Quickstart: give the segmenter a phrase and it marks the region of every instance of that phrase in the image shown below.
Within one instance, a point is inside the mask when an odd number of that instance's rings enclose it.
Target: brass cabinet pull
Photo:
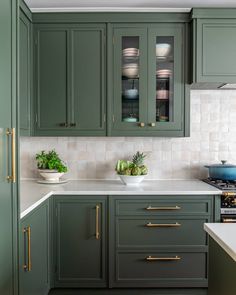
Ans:
[[[181,260],[181,257],[177,256],[173,257],[156,257],[148,256],[147,258],[146,256],[146,261],[152,261],[150,262],[155,261],[176,261]]]
[[[145,127],[145,123],[144,122],[140,122],[139,125],[139,127]]]
[[[151,127],[155,127],[157,125],[153,122],[148,125]]]
[[[31,227],[29,226],[26,228],[24,228],[24,233],[27,234],[27,257],[28,255],[27,260],[27,264],[24,264],[23,268],[26,269],[24,270],[30,272],[32,270],[31,255]]]
[[[100,210],[99,205],[96,205],[96,239],[98,240],[100,238],[99,227],[99,208]]]
[[[68,124],[66,123],[60,123],[59,126],[62,127],[68,127]]]
[[[7,180],[12,182],[15,183],[16,181],[16,143],[15,128],[10,129],[8,128],[6,132],[7,136],[11,136],[11,175],[9,175],[7,176]]]
[[[168,207],[156,207],[148,206],[148,207],[144,209],[149,210],[179,210],[182,208],[178,206],[170,207],[166,206]]]
[[[181,225],[181,224],[177,222],[172,224],[173,223],[167,223],[155,224],[150,222],[145,225],[148,227],[180,227]]]

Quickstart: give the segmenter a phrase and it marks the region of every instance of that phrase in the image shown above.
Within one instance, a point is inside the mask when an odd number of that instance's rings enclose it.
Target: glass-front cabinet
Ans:
[[[144,25],[140,28],[135,27],[113,28],[113,106],[113,123],[111,135],[145,135],[150,136],[154,135],[167,136],[184,136],[184,70],[185,66],[184,59],[184,26],[181,24],[160,24],[156,25]]]

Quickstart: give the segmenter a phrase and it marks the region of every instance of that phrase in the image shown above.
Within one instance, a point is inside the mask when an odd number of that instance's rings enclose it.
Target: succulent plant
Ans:
[[[138,150],[134,156],[133,157],[133,161],[132,159],[133,164],[139,167],[143,165],[144,161],[144,160],[146,156],[144,153],[140,153]]]
[[[134,166],[132,169],[131,173],[134,177],[135,176],[141,175],[141,170],[138,166]]]
[[[124,170],[124,174],[122,175],[131,175],[132,171],[132,169],[130,168],[128,168]]]
[[[146,175],[148,173],[148,169],[147,166],[143,165],[140,167],[141,173],[141,175]]]

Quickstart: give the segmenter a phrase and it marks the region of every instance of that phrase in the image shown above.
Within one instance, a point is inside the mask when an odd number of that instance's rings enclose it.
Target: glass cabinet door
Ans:
[[[146,129],[146,116],[145,114],[147,90],[147,29],[127,28],[118,28],[114,30],[114,52],[114,91],[113,95],[114,99],[113,112],[114,129],[133,130],[139,130],[142,128]]]
[[[182,42],[183,38],[182,33],[182,28],[177,25],[160,24],[158,27],[149,29],[149,53],[148,57],[149,61],[149,71],[148,104],[148,122],[149,130],[181,130],[182,126],[182,98],[184,94],[182,87],[183,71]]]

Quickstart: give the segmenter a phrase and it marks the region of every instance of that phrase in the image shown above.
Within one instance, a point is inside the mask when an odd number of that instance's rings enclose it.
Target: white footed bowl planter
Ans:
[[[38,169],[39,173],[44,179],[45,181],[50,182],[54,182],[52,183],[59,182],[61,177],[66,173],[62,172],[60,173],[56,170],[42,169]]]
[[[136,176],[123,175],[119,175],[120,178],[123,183],[123,184],[128,185],[137,185],[141,183],[144,179],[145,176],[144,175]]]

